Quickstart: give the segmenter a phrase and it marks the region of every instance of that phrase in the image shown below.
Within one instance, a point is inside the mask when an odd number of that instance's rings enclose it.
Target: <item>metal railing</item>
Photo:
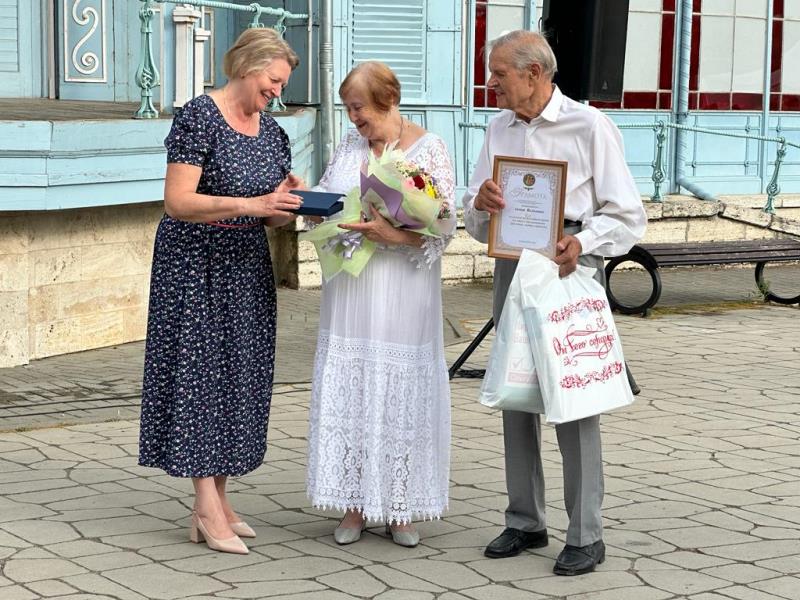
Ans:
[[[668,129],[691,131],[698,133],[728,137],[758,140],[764,142],[772,142],[778,144],[774,168],[770,181],[766,187],[767,199],[763,211],[774,215],[774,200],[780,194],[779,177],[782,164],[790,146],[800,150],[800,144],[788,141],[783,137],[773,137],[713,130],[688,126],[661,120],[653,123],[627,123],[618,125],[618,129],[652,129],[656,136],[656,154],[651,164],[652,168],[651,179],[654,185],[654,192],[650,199],[655,202],[663,202],[663,197],[661,191],[661,187],[666,179],[665,160],[665,147]],[[469,128],[486,129],[487,124],[476,122],[466,122],[458,124],[462,128]]]
[[[774,168],[770,181],[766,187],[767,199],[763,211],[774,215],[774,200],[780,194],[779,177],[781,167],[789,146],[800,149],[800,144],[789,142],[783,136],[774,137],[708,129],[683,125],[661,120],[654,123],[628,123],[617,125],[621,129],[652,129],[656,135],[656,155],[652,163],[653,172],[651,178],[654,184],[654,192],[650,200],[657,202],[662,202],[661,186],[666,178],[664,159],[664,147],[666,143],[667,129],[690,131],[703,134],[734,138],[758,140],[765,143],[770,142],[778,144]]]
[[[160,75],[156,66],[152,49],[152,20],[155,14],[154,5],[159,4],[170,4],[214,8],[253,13],[253,17],[248,27],[253,28],[266,27],[261,22],[262,16],[272,16],[278,18],[272,27],[282,38],[286,30],[286,21],[309,19],[309,14],[295,13],[279,8],[261,6],[257,3],[242,5],[214,0],[139,0],[142,4],[139,11],[142,54],[136,73],[135,80],[141,91],[141,103],[133,118],[146,119],[157,118],[159,114],[152,103],[153,89],[160,85]],[[272,112],[286,110],[280,98],[275,98],[269,108]]]

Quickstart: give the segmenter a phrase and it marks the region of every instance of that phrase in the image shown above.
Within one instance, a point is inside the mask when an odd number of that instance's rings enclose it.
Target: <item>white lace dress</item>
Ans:
[[[315,361],[310,417],[307,483],[309,497],[315,507],[362,511],[366,519],[404,523],[416,518],[431,519],[440,517],[448,502],[450,426],[450,392],[443,345],[441,291],[441,255],[455,228],[454,175],[446,145],[440,137],[427,133],[406,151],[406,157],[432,174],[451,207],[452,216],[439,223],[446,235],[442,239],[428,238],[422,248],[403,246],[380,247],[357,279],[343,272],[323,285],[319,335]],[[359,184],[359,173],[367,158],[368,144],[355,130],[350,130],[342,141],[316,189],[345,193]]]

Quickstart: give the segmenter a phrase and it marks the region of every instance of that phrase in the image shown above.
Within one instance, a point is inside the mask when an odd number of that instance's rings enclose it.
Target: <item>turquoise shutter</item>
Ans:
[[[427,87],[425,61],[426,49],[426,0],[353,0],[352,8],[351,49],[351,66],[370,60],[378,60],[390,66],[397,75],[402,87],[402,102],[407,103],[425,102],[427,98]]]
[[[39,3],[28,0],[0,0],[0,82],[0,97],[36,97],[41,95],[42,74],[41,67],[41,35],[42,29],[38,22],[40,18]]]

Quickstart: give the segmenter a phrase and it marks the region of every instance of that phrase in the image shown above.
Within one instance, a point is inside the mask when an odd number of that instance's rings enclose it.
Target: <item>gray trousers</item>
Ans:
[[[562,459],[565,507],[569,520],[566,543],[575,546],[584,546],[602,539],[601,508],[604,490],[603,470],[599,415],[554,426]],[[545,511],[545,489],[541,455],[541,433],[540,414],[515,411],[503,411],[506,480],[509,503],[505,513],[506,526],[525,531],[538,531],[546,528]],[[518,261],[497,259],[494,272],[493,320],[498,323],[508,289]],[[591,267],[600,267],[595,278],[605,285],[602,257],[585,255],[580,257],[579,263]]]

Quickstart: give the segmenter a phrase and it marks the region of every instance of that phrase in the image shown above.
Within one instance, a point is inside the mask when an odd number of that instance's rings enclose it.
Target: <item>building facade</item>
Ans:
[[[295,169],[313,183],[320,173],[319,109],[320,0],[286,0],[261,3],[296,15],[285,19],[248,10],[249,0],[236,0],[227,8],[203,6],[202,0],[185,3],[127,0],[0,0],[0,366],[24,363],[34,358],[139,339],[144,335],[152,238],[160,215],[165,165],[163,145],[173,110],[204,89],[223,85],[222,55],[242,29],[254,23],[281,28],[302,59],[283,98],[290,109],[275,115],[292,140]],[[689,127],[738,136],[729,138],[690,130],[680,151],[670,130],[661,153],[665,172],[662,192],[675,191],[675,161],[684,166],[684,176],[710,193],[762,194],[774,172],[776,144],[746,137],[756,135],[800,141],[800,71],[791,67],[800,56],[800,0],[630,0],[622,101],[597,105],[622,126],[628,161],[644,195],[653,194],[653,163],[659,151],[653,124],[681,119]],[[483,51],[487,42],[509,29],[539,29],[544,0],[334,0],[332,15],[334,91],[352,66],[368,58],[386,61],[397,73],[403,86],[402,112],[446,140],[454,161],[459,189],[464,189],[483,138],[483,126],[496,114]],[[151,93],[161,118],[133,119],[143,95],[138,81],[146,46],[161,80]],[[302,251],[291,232],[278,232],[272,239],[279,273],[282,262],[296,264]],[[779,182],[783,192],[800,192],[800,152],[791,150],[783,161]],[[688,114],[677,113],[677,81],[688,68]],[[334,127],[337,140],[349,124],[338,103]],[[681,38],[689,43],[688,63],[679,62]],[[152,10],[145,37],[140,13],[143,6]],[[284,284],[297,285],[297,273],[287,275]]]

